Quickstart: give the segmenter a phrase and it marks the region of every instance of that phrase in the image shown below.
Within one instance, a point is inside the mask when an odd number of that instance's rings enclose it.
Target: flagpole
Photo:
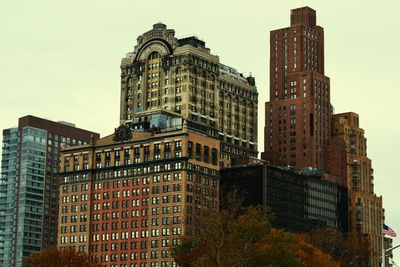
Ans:
[[[392,250],[396,249],[400,247],[400,245],[397,245],[397,246],[389,248],[385,250],[385,254],[387,252],[394,251]],[[390,258],[389,259],[389,264],[393,264],[393,265],[398,267],[398,266],[393,260],[393,258]],[[390,259],[392,259],[392,261],[390,261]]]

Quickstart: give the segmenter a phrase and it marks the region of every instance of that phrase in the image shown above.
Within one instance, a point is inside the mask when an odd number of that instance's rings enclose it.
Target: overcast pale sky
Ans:
[[[219,55],[222,63],[229,65],[246,74],[252,73],[256,78],[259,93],[259,151],[263,148],[264,103],[269,97],[269,31],[275,29],[289,26],[290,9],[308,5],[317,10],[317,23],[325,29],[325,74],[331,78],[331,97],[336,113],[351,111],[358,113],[368,141],[368,153],[373,162],[375,173],[376,194],[384,196],[384,204],[386,211],[386,223],[400,234],[399,190],[400,182],[397,178],[399,171],[399,142],[400,126],[397,109],[400,105],[399,44],[399,18],[400,0],[375,1],[354,0],[316,1],[282,0],[278,1],[258,0],[205,0],[199,1],[179,0],[127,1],[87,0],[52,1],[48,0],[24,1],[0,1],[0,129],[16,126],[18,117],[30,114],[54,120],[64,120],[74,122],[79,127],[99,132],[102,136],[112,133],[114,128],[118,126],[119,110],[120,59],[128,52],[132,51],[138,36],[160,21],[175,29],[177,38],[194,34],[204,40],[213,53]],[[400,252],[396,256],[400,263]]]

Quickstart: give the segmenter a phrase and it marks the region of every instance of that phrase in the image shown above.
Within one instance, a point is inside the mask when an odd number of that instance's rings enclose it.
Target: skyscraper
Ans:
[[[291,10],[291,27],[270,31],[270,101],[265,103],[264,159],[276,164],[285,166],[289,165],[298,170],[304,167],[312,167],[324,171],[327,157],[326,152],[329,144],[331,108],[330,99],[330,80],[324,73],[324,29],[316,24],[316,11],[308,7],[304,7]]]
[[[176,266],[170,254],[170,246],[176,242],[180,235],[192,233],[196,216],[201,216],[201,209],[218,206],[219,166],[230,166],[231,159],[243,156],[257,156],[257,94],[254,77],[246,77],[234,69],[220,63],[218,56],[211,54],[204,41],[194,36],[180,39],[175,38],[175,31],[158,22],[151,30],[139,36],[134,50],[121,60],[121,84],[120,127],[111,135],[86,145],[63,150],[61,175],[58,247],[62,249],[72,245],[76,250],[87,252],[92,260],[103,266]]]
[[[375,195],[373,184],[373,170],[371,166],[371,161],[367,156],[366,141],[363,130],[359,126],[359,118],[357,114],[352,112],[333,115],[333,109],[330,102],[330,91],[329,78],[324,75],[324,29],[316,24],[316,11],[308,7],[304,7],[291,10],[291,27],[270,31],[270,101],[266,103],[264,135],[265,139],[263,158],[278,165],[285,166],[289,165],[296,170],[318,170],[324,177],[345,186],[348,190],[349,202],[349,228],[352,238],[364,239],[370,241],[370,257],[364,260],[363,266],[379,266],[382,244],[382,223],[383,217],[382,198]]]
[[[123,125],[116,129],[115,133],[86,145],[64,149],[61,158],[61,184],[60,188],[58,246],[61,250],[71,247],[76,250],[87,252],[91,260],[103,267],[133,267],[154,266],[165,267],[178,266],[174,263],[170,250],[171,246],[177,243],[180,235],[193,233],[195,219],[202,214],[201,210],[218,207],[219,166],[219,156],[220,142],[217,135],[211,136],[188,125],[179,114],[163,111],[147,112],[148,123],[139,122],[131,124],[132,130]]]
[[[58,189],[58,178],[60,150],[62,146],[71,145],[79,145],[90,141],[91,137],[98,138],[98,134],[77,128],[72,124],[64,122],[55,122],[31,116],[26,116],[19,119],[18,127],[3,130],[3,144],[1,170],[0,197],[0,266],[22,266],[24,260],[34,253],[40,252],[45,247],[56,245],[57,239]]]
[[[148,118],[144,115],[146,111],[165,110],[181,114],[190,124],[194,123],[204,130],[217,132],[221,142],[221,166],[230,166],[230,159],[239,156],[257,156],[257,111],[258,95],[253,76],[246,77],[233,68],[220,63],[219,56],[210,53],[210,49],[205,46],[205,42],[194,36],[185,38],[177,39],[174,30],[168,29],[165,24],[157,23],[152,29],[137,38],[137,44],[132,52],[122,59],[121,68],[121,89],[120,122],[130,126],[133,122],[148,121]]]

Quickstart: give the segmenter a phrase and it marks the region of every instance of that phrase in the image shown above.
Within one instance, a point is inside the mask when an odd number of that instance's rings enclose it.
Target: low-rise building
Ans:
[[[328,181],[321,176],[312,174],[307,175],[296,172],[291,169],[273,166],[259,160],[258,163],[243,165],[221,170],[221,195],[232,188],[237,188],[243,195],[245,205],[262,205],[273,213],[274,217],[272,225],[277,228],[293,232],[307,232],[320,227],[330,227],[338,229],[342,231],[347,231],[348,224],[347,213],[347,191],[344,187]]]

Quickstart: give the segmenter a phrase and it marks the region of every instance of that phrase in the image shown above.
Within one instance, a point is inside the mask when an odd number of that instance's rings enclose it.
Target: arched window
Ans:
[[[150,53],[148,57],[148,60],[152,60],[160,58],[160,54],[159,53],[155,51],[155,52]]]
[[[161,97],[158,93],[161,86],[161,56],[158,52],[154,51],[149,54],[147,58],[146,64],[147,76],[145,80],[146,84],[143,88],[147,88],[146,92],[143,92],[144,108],[158,108],[161,104]]]

